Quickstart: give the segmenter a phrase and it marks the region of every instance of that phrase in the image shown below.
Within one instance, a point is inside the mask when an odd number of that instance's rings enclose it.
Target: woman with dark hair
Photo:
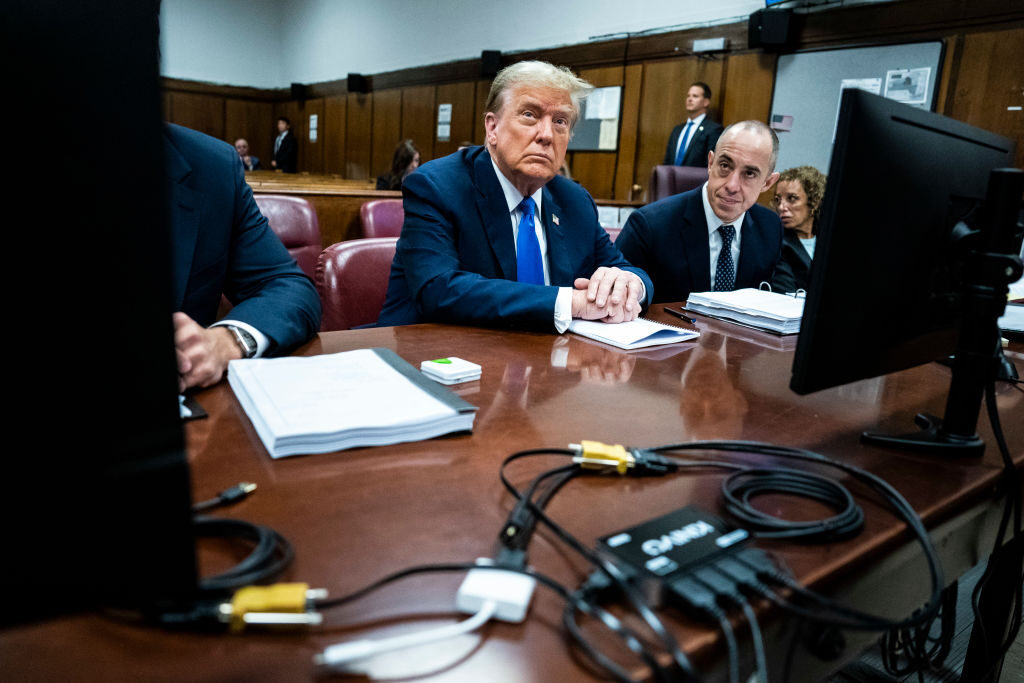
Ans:
[[[387,173],[377,178],[376,190],[400,190],[405,177],[417,169],[420,163],[420,153],[412,139],[407,139],[400,142],[397,146],[394,153],[391,170]]]
[[[812,166],[802,166],[789,169],[780,174],[772,201],[784,228],[784,234],[780,258],[771,282],[773,291],[787,293],[808,287],[810,267],[816,240],[814,224],[819,215],[827,177]]]

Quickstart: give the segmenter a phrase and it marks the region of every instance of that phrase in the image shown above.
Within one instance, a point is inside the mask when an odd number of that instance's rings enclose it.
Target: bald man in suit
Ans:
[[[763,281],[770,281],[780,254],[783,234],[780,220],[775,212],[756,204],[759,194],[773,187],[779,175],[774,169],[778,151],[778,137],[764,124],[757,121],[744,121],[728,127],[707,159],[709,179],[702,187],[652,203],[632,213],[615,243],[628,261],[649,273],[655,286],[656,302],[685,301],[691,292],[724,291],[757,286]]]

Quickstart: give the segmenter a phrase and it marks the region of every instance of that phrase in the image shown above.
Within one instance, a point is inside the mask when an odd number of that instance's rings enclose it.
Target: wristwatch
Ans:
[[[243,358],[251,358],[257,353],[257,344],[253,336],[247,331],[239,327],[232,325],[223,325],[230,331],[234,337],[241,350]]]

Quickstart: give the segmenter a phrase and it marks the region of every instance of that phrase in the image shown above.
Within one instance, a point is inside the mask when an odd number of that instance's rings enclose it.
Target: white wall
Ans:
[[[349,71],[368,74],[477,57],[484,48],[507,52],[582,43],[594,36],[627,31],[633,32],[660,27],[725,22],[745,19],[751,12],[764,7],[763,0],[571,0],[531,3],[515,0],[288,0],[284,35],[286,72],[300,82],[317,82],[343,78]]]
[[[164,76],[214,83],[267,88],[285,87],[291,82],[282,62],[282,28],[283,4],[277,0],[164,0],[161,4],[161,71]]]
[[[739,21],[764,6],[763,0],[565,0],[535,3],[494,0],[162,0],[162,74],[169,77],[262,88],[285,87],[292,82],[312,83],[345,78],[348,72],[368,74],[477,57],[484,48],[507,52],[576,44],[611,33],[671,29]]]

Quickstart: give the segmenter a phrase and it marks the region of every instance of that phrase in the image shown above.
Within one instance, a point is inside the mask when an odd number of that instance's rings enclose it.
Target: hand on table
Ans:
[[[179,377],[179,392],[194,386],[206,387],[218,383],[223,376],[229,361],[243,357],[240,349],[231,332],[225,327],[203,328],[183,312],[175,312],[173,316],[177,362]]]
[[[590,278],[577,278],[574,283],[574,290],[572,294],[572,317],[611,323],[626,322],[637,318],[641,310],[641,305],[638,299],[642,290],[641,279],[633,273],[614,267],[599,267]]]

